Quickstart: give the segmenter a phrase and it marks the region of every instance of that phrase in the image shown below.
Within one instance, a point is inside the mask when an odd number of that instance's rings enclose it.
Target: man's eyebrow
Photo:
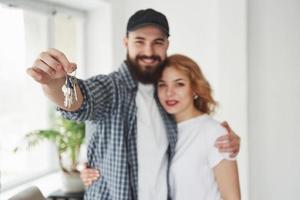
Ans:
[[[155,41],[159,41],[164,42],[166,40],[163,38],[158,38],[156,39],[155,40]]]
[[[145,38],[140,36],[138,36],[133,39],[140,40],[145,40]]]

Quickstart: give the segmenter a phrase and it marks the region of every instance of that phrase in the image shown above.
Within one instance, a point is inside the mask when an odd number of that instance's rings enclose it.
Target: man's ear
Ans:
[[[123,44],[127,49],[128,47],[128,37],[126,35],[123,39]]]
[[[169,39],[167,39],[167,51],[169,47]]]

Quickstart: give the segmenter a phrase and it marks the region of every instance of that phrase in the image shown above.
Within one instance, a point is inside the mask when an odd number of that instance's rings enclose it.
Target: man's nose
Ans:
[[[153,54],[153,50],[152,45],[148,44],[146,46],[145,44],[144,54],[147,56],[152,56]]]

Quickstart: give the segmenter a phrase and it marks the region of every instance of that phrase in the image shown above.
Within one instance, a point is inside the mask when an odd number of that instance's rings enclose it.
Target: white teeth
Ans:
[[[142,61],[149,64],[155,62],[155,60],[153,59],[142,59]]]

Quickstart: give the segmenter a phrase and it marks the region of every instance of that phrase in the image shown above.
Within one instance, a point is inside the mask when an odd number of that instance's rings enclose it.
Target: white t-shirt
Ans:
[[[168,165],[167,152],[168,142],[165,127],[156,102],[153,96],[154,92],[154,88],[153,85],[147,85],[139,84],[136,98],[137,112],[137,143],[138,165],[138,199],[143,200],[167,200],[167,163]]]
[[[216,139],[220,136],[225,134],[226,130],[215,120],[205,114],[200,116],[178,123],[178,138],[175,155],[171,163],[170,174],[170,183],[171,195],[173,200],[220,200],[221,198],[217,183],[216,183],[213,169],[218,163],[224,159],[229,159],[229,154],[225,154],[219,153],[218,149],[214,145]]]

